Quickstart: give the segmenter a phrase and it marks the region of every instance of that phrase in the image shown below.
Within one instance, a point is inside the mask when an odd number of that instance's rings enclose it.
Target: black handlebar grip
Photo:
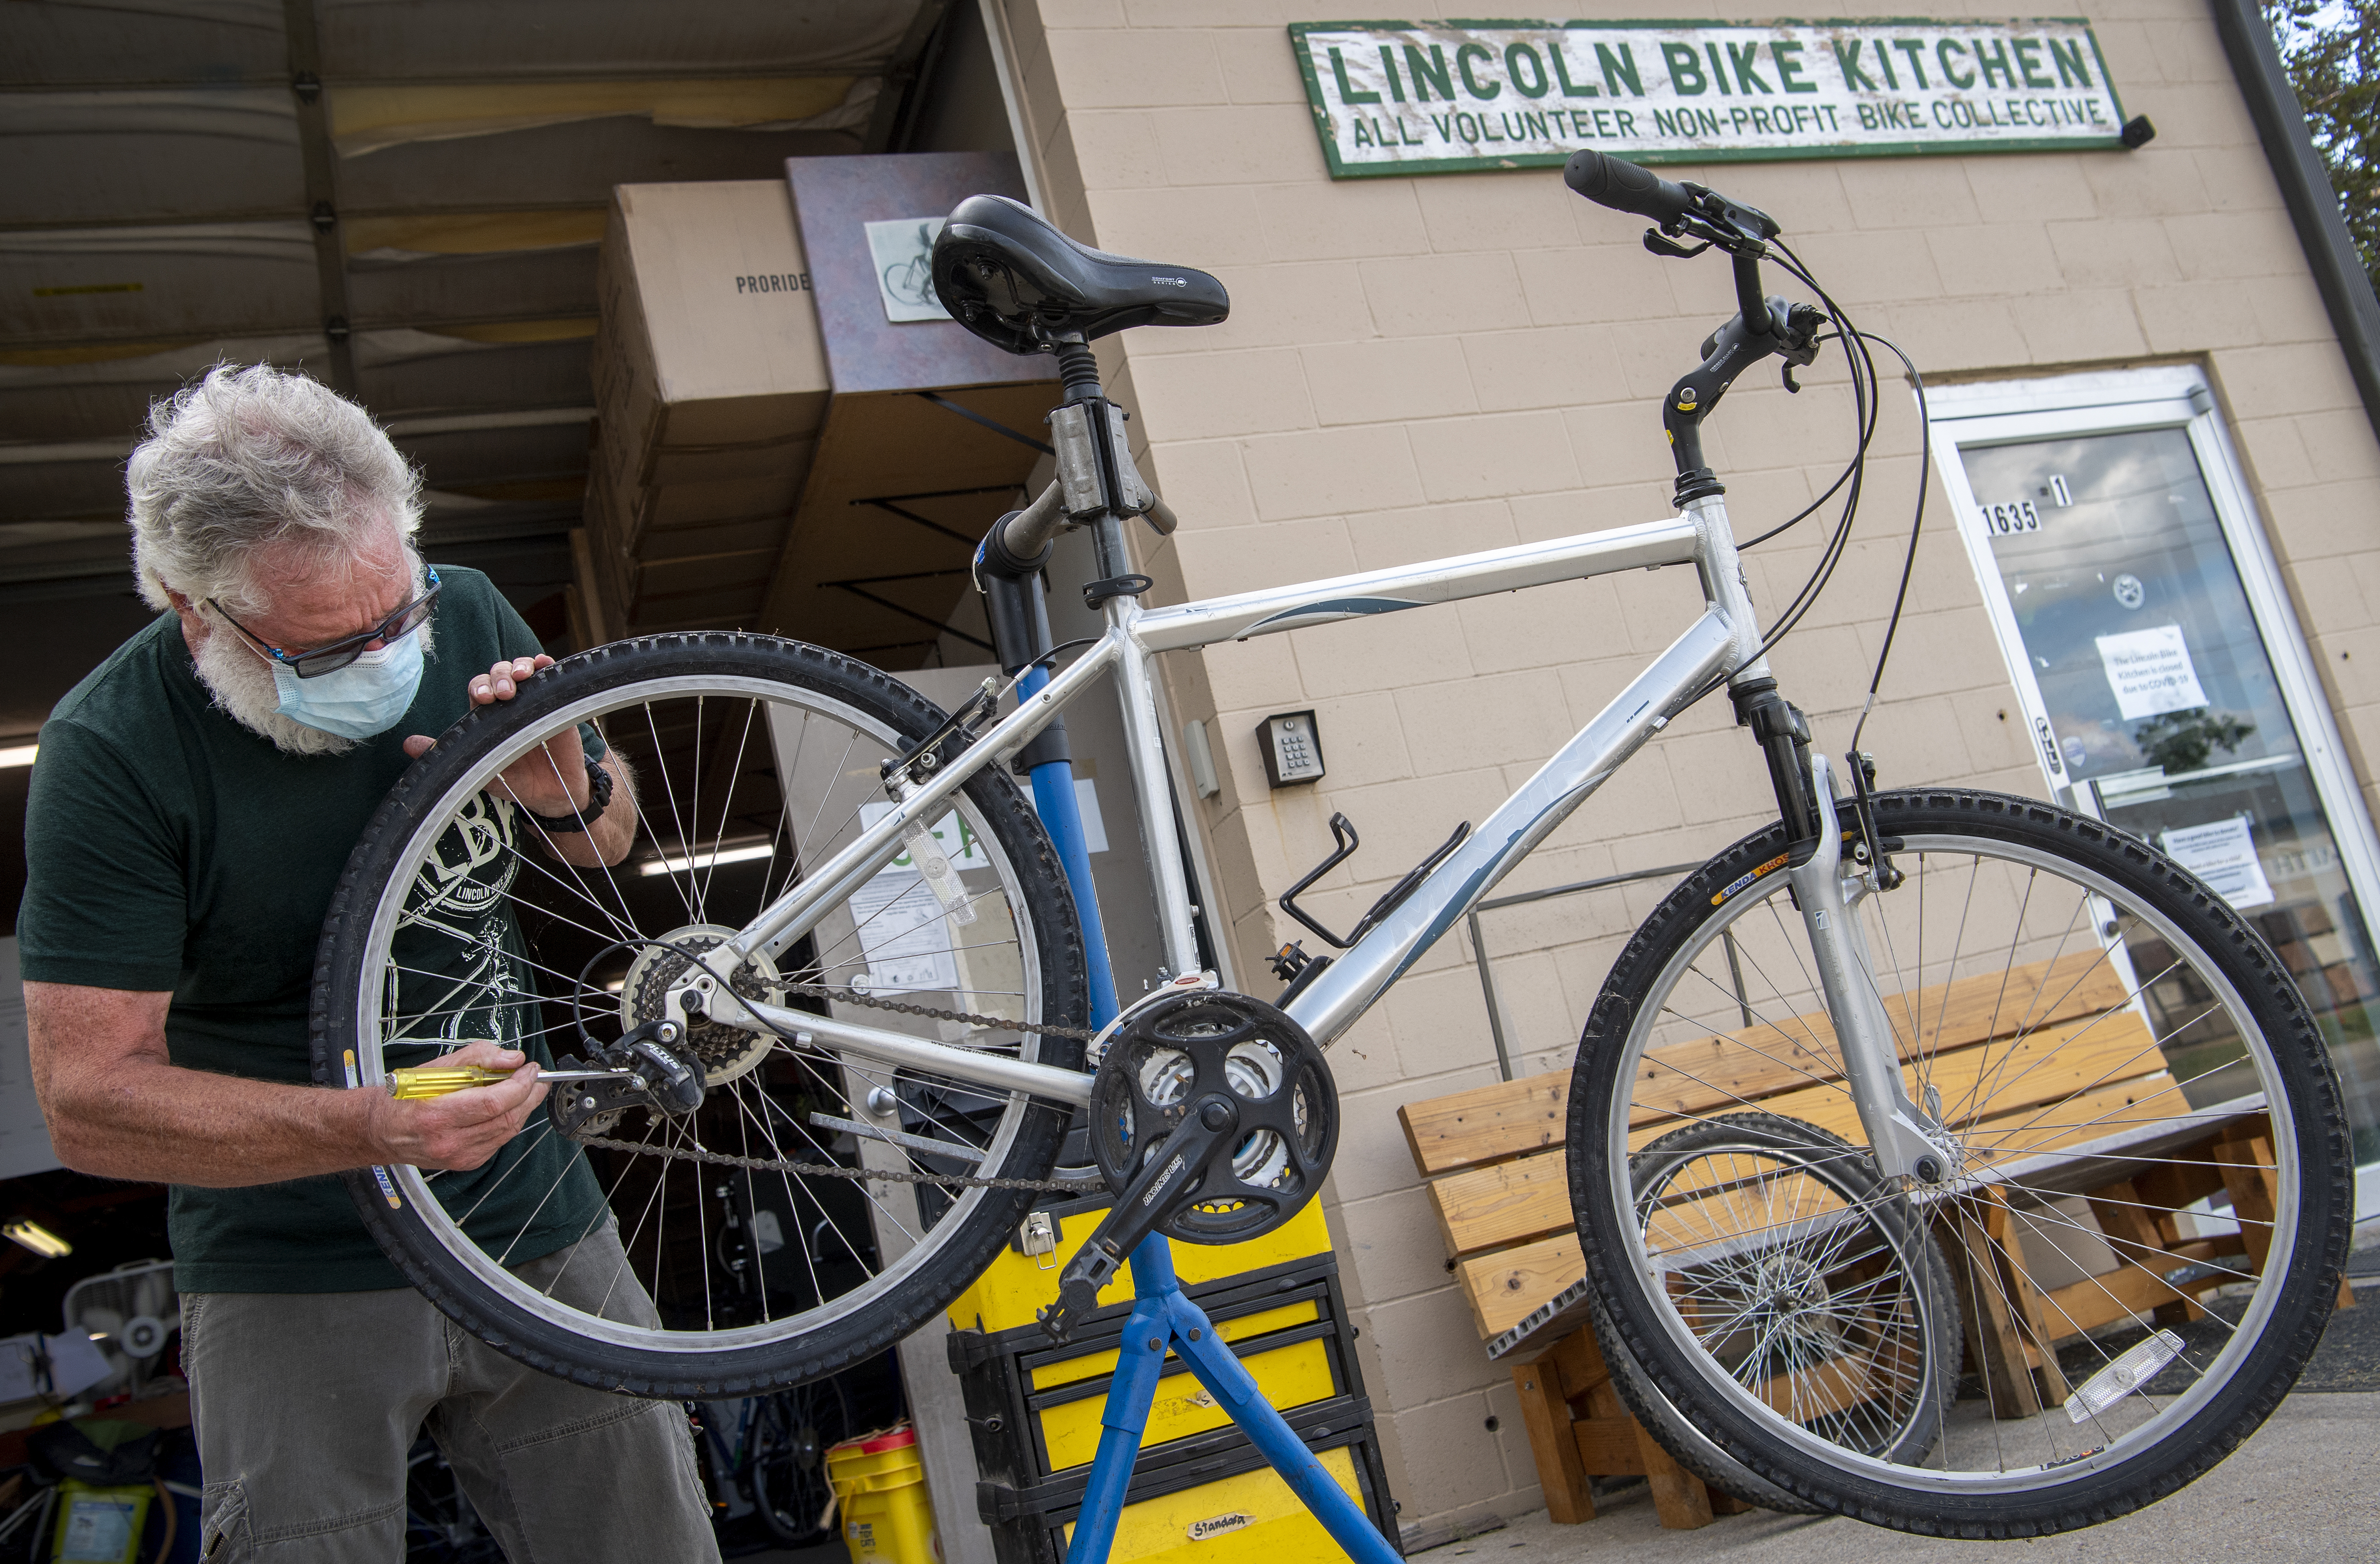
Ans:
[[[1643,167],[1585,148],[1571,156],[1564,169],[1565,183],[1576,193],[1608,208],[1645,216],[1665,226],[1683,217],[1694,208],[1695,198],[1679,184],[1662,178]]]

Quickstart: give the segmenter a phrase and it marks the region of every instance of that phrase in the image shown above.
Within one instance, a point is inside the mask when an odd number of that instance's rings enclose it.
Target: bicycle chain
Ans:
[[[767,1172],[790,1172],[800,1176],[933,1185],[948,1189],[984,1188],[1048,1193],[1082,1194],[1107,1189],[1103,1180],[1078,1182],[957,1175],[846,1167],[736,1156],[702,1148],[662,1147],[590,1135],[580,1140],[582,1146]],[[1095,1030],[1038,1024],[876,999],[850,989],[785,980],[777,985],[782,990],[931,1019],[957,1022],[990,1029],[1018,1030],[1088,1042],[1099,1035]]]
[[[808,1177],[826,1177],[859,1181],[932,1184],[949,1189],[984,1188],[1076,1194],[1106,1190],[1104,1180],[1079,1182],[935,1174],[927,1172],[865,1169],[736,1156],[698,1147],[660,1146],[590,1135],[577,1142],[587,1146],[770,1172],[788,1172]]]
[[[1010,1018],[953,1011],[872,998],[849,988],[837,988],[819,984],[782,981],[776,986],[785,991],[928,1018],[963,1023],[988,1029],[1023,1031],[1087,1042],[1097,1039],[1098,1030],[1033,1023]]]

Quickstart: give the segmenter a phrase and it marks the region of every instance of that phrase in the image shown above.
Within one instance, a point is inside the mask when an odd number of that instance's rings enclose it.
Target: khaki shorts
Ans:
[[[599,1392],[543,1375],[485,1346],[410,1290],[322,1294],[193,1293],[182,1296],[183,1352],[205,1478],[200,1556],[209,1563],[395,1564],[405,1556],[407,1452],[426,1427],[512,1564],[714,1562],[719,1557],[683,1407]],[[515,1269],[538,1282],[618,1274],[619,1239],[608,1226],[577,1245]],[[657,1325],[650,1301],[633,1287],[603,1303],[608,1316]]]

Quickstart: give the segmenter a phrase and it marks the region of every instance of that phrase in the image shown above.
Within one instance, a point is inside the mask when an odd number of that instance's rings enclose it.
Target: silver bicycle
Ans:
[[[579,654],[462,721],[400,782],[353,856],[324,935],[313,1011],[318,1079],[371,1091],[470,1037],[511,1037],[579,1073],[504,1155],[470,1173],[379,1168],[350,1176],[365,1220],[414,1283],[473,1331],[548,1371],[643,1395],[716,1399],[816,1378],[883,1349],[950,1303],[1050,1190],[1081,1187],[1083,1109],[1111,1187],[1144,1178],[1204,1073],[1201,1038],[1236,1038],[1191,1208],[1169,1193],[1177,1234],[1227,1238],[1296,1209],[1327,1168],[1336,1102],[1310,1043],[1327,1047],[1626,761],[1695,701],[1724,690],[1774,786],[1779,818],[1685,879],[1627,944],[1593,1010],[1569,1087],[1568,1168],[1590,1306],[1623,1391],[1682,1461],[1758,1500],[1959,1535],[2033,1534],[2095,1522],[2166,1494],[2212,1465],[2272,1411],[2321,1334],[2346,1255],[2350,1167],[2335,1076],[2284,966],[2216,895],[2144,843],[2060,807],[1961,788],[1875,791],[1864,758],[1819,755],[1767,661],[1839,558],[1861,483],[1856,452],[1821,574],[1763,630],[1700,429],[1732,382],[1773,358],[1791,372],[1840,344],[1866,443],[1876,416],[1875,364],[1843,311],[1763,296],[1764,261],[1813,284],[1762,212],[1587,152],[1568,172],[1579,194],[1651,218],[1657,252],[1728,256],[1740,305],[1662,404],[1679,476],[1676,514],[1579,536],[1169,607],[1144,606],[1125,527],[1172,519],[1136,471],[1087,344],[1112,330],[1220,321],[1228,300],[1211,276],[1084,249],[1011,201],[969,199],[935,245],[935,287],[968,328],[1012,350],[1057,356],[1056,481],[994,528],[976,558],[1010,678],[946,712],[853,658],[785,639],[726,633],[650,637]],[[1611,573],[1693,568],[1706,604],[1653,661],[1496,810],[1404,878],[1330,956],[1305,959],[1273,1003],[1206,991],[1169,786],[1153,660],[1161,654]],[[1094,1034],[1081,921],[1055,846],[1012,775],[1053,760],[1045,732],[1071,702],[1111,680],[1119,694],[1165,954],[1151,1002]],[[611,867],[575,867],[546,851],[497,778],[571,730],[602,738],[635,771],[636,848]],[[2186,1144],[2255,1124],[2269,1206],[2155,1208],[2149,1187]],[[1052,649],[1036,575],[1056,533],[1075,527],[1097,543],[1103,636]],[[2033,1400],[1963,1365],[1981,1322],[2081,1283],[2121,1306],[2016,1326]],[[532,1280],[522,1262],[615,1227],[623,1257],[604,1276]],[[2170,1249],[2126,1242],[2126,1213],[2190,1226],[2187,1275]],[[1170,1034],[1146,1017],[1199,1002],[1225,1020]],[[1971,1252],[1968,1237],[2014,1222],[2026,1241]]]

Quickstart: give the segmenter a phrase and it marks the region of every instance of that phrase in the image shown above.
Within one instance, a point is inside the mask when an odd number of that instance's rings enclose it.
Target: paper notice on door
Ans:
[[[2245,815],[2209,824],[2161,831],[2160,845],[2168,855],[2200,879],[2236,909],[2246,910],[2273,903],[2276,899],[2252,842],[2250,820]]]
[[[959,982],[950,930],[941,904],[917,871],[889,870],[877,875],[853,895],[850,909],[868,964],[867,973],[854,976],[851,987],[861,992],[879,995],[923,990],[955,991]]]
[[[2179,625],[2165,625],[2095,638],[2107,678],[2117,697],[2121,719],[2130,721],[2154,717],[2164,713],[2205,707],[2208,703]]]

